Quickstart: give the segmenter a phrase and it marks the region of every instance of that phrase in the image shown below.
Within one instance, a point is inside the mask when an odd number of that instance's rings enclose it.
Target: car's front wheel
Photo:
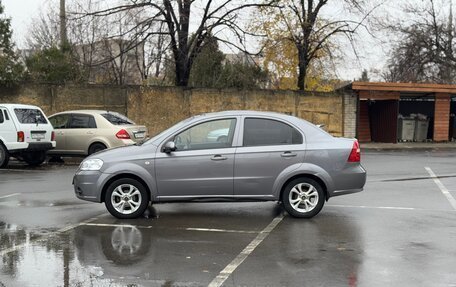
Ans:
[[[147,208],[149,201],[148,193],[145,187],[137,180],[128,178],[120,179],[113,182],[108,188],[104,198],[106,209],[115,217],[121,219],[132,219],[141,216]]]
[[[282,195],[282,200],[284,207],[289,214],[295,217],[306,218],[310,218],[318,214],[321,210],[325,201],[325,194],[323,189],[319,183],[312,179],[308,178],[299,178],[292,181],[286,186]]]

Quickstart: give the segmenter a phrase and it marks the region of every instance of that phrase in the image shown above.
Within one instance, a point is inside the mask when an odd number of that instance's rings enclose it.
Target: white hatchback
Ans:
[[[30,165],[35,166],[39,165],[44,162],[48,150],[55,148],[56,144],[53,128],[43,112],[39,107],[29,105],[11,104],[0,104],[0,168],[5,167],[8,163],[10,157],[15,157],[26,162]]]

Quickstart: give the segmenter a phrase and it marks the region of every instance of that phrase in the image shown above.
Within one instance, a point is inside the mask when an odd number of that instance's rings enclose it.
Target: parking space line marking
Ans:
[[[258,231],[234,230],[225,229],[221,229],[199,228],[195,228],[190,227],[186,228],[177,228],[179,229],[189,231],[213,232],[237,233],[256,234],[261,233]],[[142,229],[150,229],[154,227],[152,226],[137,225],[125,224],[115,224],[95,223],[81,223],[80,225],[88,226],[109,227],[134,227]]]
[[[376,209],[382,209],[401,210],[418,210],[420,209],[408,207],[397,207],[379,206],[364,206],[346,205],[326,205],[329,207],[342,207],[357,208]]]
[[[273,230],[283,219],[283,215],[281,214],[273,219],[246,247],[242,250],[240,254],[235,258],[221,271],[217,277],[212,280],[208,286],[211,287],[220,287],[226,280],[244,261],[256,248]]]
[[[29,241],[0,251],[0,257],[2,257],[7,254],[18,250],[28,246],[32,244],[44,241],[48,239],[48,237],[57,235],[66,232],[75,228],[81,225],[97,220],[100,216],[104,215],[104,213],[86,220],[81,222],[81,223],[70,225],[66,227],[60,229],[47,235],[38,237],[38,238]]]
[[[452,207],[456,210],[456,200],[451,194],[449,191],[443,184],[432,170],[430,167],[425,167],[426,171],[428,172],[430,176],[443,194],[447,199]]]
[[[20,195],[20,193],[14,193],[12,194],[7,195],[3,196],[0,196],[0,200],[1,199],[7,198]]]
[[[190,231],[195,231],[212,232],[216,232],[235,233],[244,233],[253,234],[257,234],[260,232],[256,231],[237,230],[218,229],[202,228],[185,228],[185,230]]]
[[[149,229],[153,227],[154,226],[143,226],[139,225],[123,224],[113,224],[95,223],[82,223],[79,225],[90,226],[107,227],[134,227],[138,228]]]

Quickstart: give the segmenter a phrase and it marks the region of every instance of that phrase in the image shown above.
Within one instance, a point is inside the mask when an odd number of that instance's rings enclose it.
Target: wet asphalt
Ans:
[[[6,170],[0,170],[0,286],[209,286],[288,286],[456,286],[456,208],[452,199],[456,198],[456,151],[435,151],[405,152],[364,152],[362,161],[368,172],[368,180],[364,192],[330,199],[317,217],[309,220],[291,218],[275,203],[183,203],[156,205],[150,209],[146,217],[135,220],[118,220],[109,215],[102,204],[84,202],[74,198],[71,181],[77,166],[62,166],[48,165],[33,169],[16,163]],[[429,168],[438,178],[432,179],[425,167]]]

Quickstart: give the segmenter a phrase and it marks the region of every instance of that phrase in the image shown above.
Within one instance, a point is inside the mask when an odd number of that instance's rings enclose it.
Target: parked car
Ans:
[[[143,214],[150,202],[157,203],[180,201],[279,201],[292,216],[309,218],[318,214],[327,200],[334,196],[362,191],[366,178],[366,173],[360,162],[360,149],[357,140],[334,137],[307,121],[291,116],[275,113],[244,111],[230,111],[196,116],[179,123],[140,145],[108,150],[89,157],[82,162],[74,177],[73,183],[76,196],[81,199],[96,202],[104,202],[109,212],[117,218],[135,218]],[[214,130],[228,129],[227,141],[213,141],[208,135]]]
[[[141,125],[136,125],[133,121],[118,113],[109,111],[93,110],[80,110],[76,111],[68,111],[55,114],[49,117],[49,119],[55,130],[57,145],[55,149],[48,154],[55,155],[71,155],[86,156],[108,148],[118,147],[135,144],[146,139],[148,132],[146,127]]]
[[[54,137],[54,132],[52,127],[42,110],[38,107],[29,105],[9,104],[0,104],[0,168],[6,167],[9,161],[10,157],[15,157],[26,162],[30,165],[35,166],[42,164],[45,160],[47,151],[55,147],[56,143]]]

